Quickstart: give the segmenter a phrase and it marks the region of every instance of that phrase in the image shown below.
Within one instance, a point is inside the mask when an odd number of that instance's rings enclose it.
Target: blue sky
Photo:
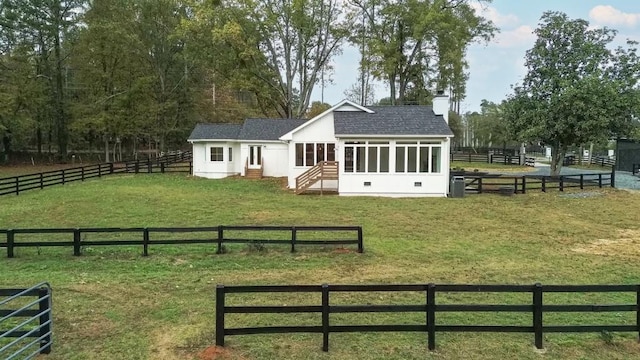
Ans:
[[[473,44],[468,51],[469,71],[470,76],[467,86],[467,97],[462,106],[462,112],[478,110],[482,99],[498,102],[502,101],[510,91],[510,86],[519,82],[526,72],[524,65],[525,52],[534,45],[535,35],[531,33],[536,27],[543,12],[551,10],[565,12],[569,17],[586,19],[595,27],[605,26],[618,30],[616,43],[623,44],[626,39],[640,41],[640,0],[614,0],[604,1],[582,0],[495,0],[490,4],[481,6],[475,3],[476,9],[500,28],[500,32],[489,44]],[[352,47],[344,46],[342,55],[335,58],[334,65],[333,83],[324,88],[324,101],[330,104],[335,104],[345,97],[343,92],[356,82],[358,63],[360,56],[358,50]],[[389,90],[380,82],[376,87],[376,99],[387,96]],[[320,100],[322,95],[319,86],[313,94],[312,100]]]

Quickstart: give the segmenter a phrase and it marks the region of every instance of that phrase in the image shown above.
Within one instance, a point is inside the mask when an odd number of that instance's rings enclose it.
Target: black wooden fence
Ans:
[[[182,172],[191,173],[192,167],[191,156],[191,152],[181,152],[183,153],[167,155],[155,159],[139,160],[134,160],[123,163],[106,163],[76,167],[52,171],[0,178],[0,195],[14,194],[18,195],[22,192],[30,190],[39,189],[59,184],[63,185],[67,183],[121,173],[149,173]]]
[[[523,164],[521,157],[517,155],[499,154],[495,154],[489,153],[485,154],[465,153],[459,153],[453,152],[451,155],[451,161],[456,161],[472,163],[488,163],[492,164],[515,165],[534,166],[535,162],[535,159],[531,157],[526,157]]]
[[[46,283],[41,283],[30,288],[24,289],[0,289],[0,359],[31,359],[41,354],[51,353],[52,332],[51,287]]]
[[[8,257],[12,259],[15,255],[15,248],[22,247],[73,247],[73,256],[81,256],[83,246],[133,246],[138,245],[143,247],[143,256],[148,256],[148,250],[150,246],[163,245],[210,244],[217,244],[216,253],[221,254],[223,250],[223,244],[228,243],[259,244],[286,244],[290,245],[291,252],[295,252],[297,246],[314,245],[356,245],[359,253],[363,253],[363,235],[361,226],[225,226],[221,225],[212,227],[189,227],[125,228],[64,228],[42,229],[14,229],[0,230],[0,234],[4,233],[6,237],[6,243],[0,243],[0,247],[6,247]],[[61,241],[55,240],[34,241],[30,240],[18,241],[17,236],[27,234],[49,235],[60,234],[67,234],[70,239]],[[161,233],[208,233],[213,236],[198,238],[188,238],[176,239],[160,238],[152,239],[151,235]],[[290,237],[286,239],[275,239],[253,238],[243,237],[249,232],[290,232]],[[115,234],[113,233],[131,235],[130,239],[107,239],[87,240],[82,237],[88,234]],[[354,237],[346,239],[337,237],[327,238],[318,238],[318,233],[337,233],[343,237],[342,233],[353,233]],[[239,237],[229,237],[229,231],[241,232]],[[314,239],[309,239],[304,234],[315,233]]]
[[[323,333],[323,351],[329,351],[329,333],[360,332],[427,332],[428,349],[435,350],[436,332],[487,332],[510,333],[534,333],[534,345],[539,349],[543,348],[543,334],[548,333],[593,332],[640,332],[640,285],[544,285],[538,284],[532,285],[447,285],[433,284],[405,285],[294,285],[266,286],[230,286],[218,285],[216,289],[216,346],[224,346],[226,336],[237,335],[287,333]],[[302,326],[263,326],[232,328],[226,326],[226,314],[274,314],[321,313],[321,324]],[[321,305],[248,306],[229,306],[226,301],[226,295],[236,293],[321,293]],[[473,325],[445,324],[437,322],[437,313],[445,312],[531,313],[531,325]],[[417,292],[424,293],[424,304],[390,304],[386,305],[354,304],[336,305],[330,303],[330,294],[339,292]],[[635,312],[635,324],[563,325],[544,325],[544,313],[556,313],[627,312]],[[424,323],[419,325],[414,324],[386,325],[335,325],[330,320],[330,315],[339,313],[425,313]],[[636,294],[636,301],[632,304],[604,304],[592,305],[544,304],[544,293],[620,293],[629,292]],[[524,304],[439,304],[436,296],[441,293],[531,293],[531,302]]]
[[[514,176],[492,175],[465,176],[465,192],[470,193],[504,193],[523,194],[529,191],[539,191],[546,192],[550,190],[556,190],[563,191],[567,189],[576,188],[583,189],[593,187],[603,188],[604,187],[615,187],[615,169],[612,169],[611,173],[599,173],[553,176],[540,176],[532,175]]]

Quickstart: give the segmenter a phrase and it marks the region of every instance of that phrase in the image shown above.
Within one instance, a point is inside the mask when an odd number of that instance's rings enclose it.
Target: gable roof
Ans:
[[[365,113],[370,113],[374,112],[365,107],[345,99],[320,114],[305,122],[299,126],[287,132],[280,137],[281,140],[291,140],[294,133],[308,126],[323,117],[327,114],[331,112],[338,112],[336,110],[345,105],[351,106]]]
[[[255,118],[250,119],[246,119],[238,137],[239,140],[278,140],[281,136],[306,122],[308,120],[300,119],[277,119]]]
[[[453,133],[441,115],[435,115],[432,106],[415,106],[370,106],[369,108],[374,113],[358,112],[335,112],[334,117],[335,135],[338,137],[342,135],[413,135],[422,136],[426,135],[435,136],[453,136]]]
[[[223,139],[227,140],[232,139],[238,139],[238,136],[242,127],[242,124],[235,124],[205,123],[201,123],[196,125],[191,134],[187,140],[190,141],[198,140],[219,139]]]
[[[205,123],[197,124],[187,141],[210,140],[253,140],[276,141],[284,134],[297,127],[303,124],[307,120],[299,119],[275,119],[254,118],[250,119],[246,119],[243,124],[211,123]]]

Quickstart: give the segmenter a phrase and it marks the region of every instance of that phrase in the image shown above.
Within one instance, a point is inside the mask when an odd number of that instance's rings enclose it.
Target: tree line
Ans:
[[[371,79],[385,82],[389,89],[388,104],[429,104],[434,89],[448,89],[454,99],[452,110],[465,98],[467,74],[466,50],[472,42],[490,40],[497,30],[491,22],[480,16],[467,0],[50,0],[3,0],[0,4],[0,146],[2,162],[12,151],[29,149],[38,153],[54,153],[63,162],[72,149],[104,150],[107,160],[142,149],[160,151],[181,147],[196,122],[237,122],[247,117],[304,117],[312,107],[310,101],[315,86],[330,80],[336,57],[348,43],[361,50],[360,69],[349,97],[363,104],[371,104]]]

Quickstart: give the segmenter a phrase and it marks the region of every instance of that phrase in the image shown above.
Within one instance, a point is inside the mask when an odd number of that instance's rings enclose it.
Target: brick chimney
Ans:
[[[449,96],[445,94],[444,90],[438,90],[436,96],[433,98],[432,103],[433,110],[436,115],[442,115],[446,123],[448,124],[449,106]]]

